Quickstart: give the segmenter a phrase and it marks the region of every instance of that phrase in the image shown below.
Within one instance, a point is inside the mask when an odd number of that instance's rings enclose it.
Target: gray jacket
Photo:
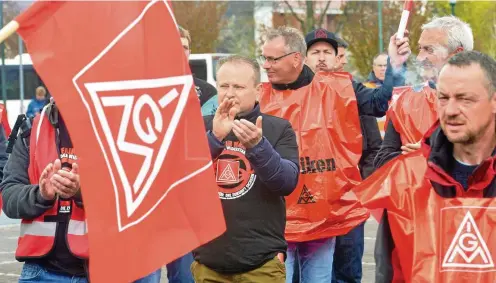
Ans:
[[[33,219],[38,217],[55,204],[55,200],[47,200],[43,199],[40,193],[38,184],[31,184],[29,178],[28,171],[30,159],[30,151],[23,139],[19,136],[15,142],[12,152],[3,170],[3,179],[0,185],[0,193],[2,194],[3,210],[7,217],[14,219]],[[79,194],[73,198],[78,206],[82,207],[82,200]],[[48,115],[54,114],[57,116],[58,113],[50,113],[50,109],[47,109]],[[54,125],[57,119],[50,119]],[[29,140],[29,136],[25,138]]]

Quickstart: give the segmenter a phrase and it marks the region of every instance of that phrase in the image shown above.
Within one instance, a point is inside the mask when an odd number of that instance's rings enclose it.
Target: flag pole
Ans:
[[[0,30],[0,44],[10,36],[16,32],[19,27],[19,23],[15,21],[11,21]]]

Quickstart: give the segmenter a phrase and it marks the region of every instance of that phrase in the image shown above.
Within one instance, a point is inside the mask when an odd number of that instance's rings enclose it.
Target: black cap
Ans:
[[[338,50],[338,38],[332,33],[324,29],[317,29],[312,31],[305,36],[306,46],[307,44],[307,51],[314,43],[319,42],[326,42],[330,44],[335,50],[337,54]]]

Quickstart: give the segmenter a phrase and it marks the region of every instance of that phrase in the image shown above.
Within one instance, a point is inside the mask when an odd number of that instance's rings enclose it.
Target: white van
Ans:
[[[206,81],[215,87],[216,85],[216,70],[218,61],[222,58],[231,55],[226,53],[208,53],[204,54],[190,54],[189,59],[189,63],[191,71],[195,77]]]
[[[233,54],[223,53],[209,53],[207,54],[191,54],[189,58],[189,62],[192,73],[197,77],[210,83],[215,87],[216,85],[216,80],[215,75],[216,71],[217,63],[222,57],[226,57]],[[261,82],[268,82],[267,74],[264,69],[260,65]]]

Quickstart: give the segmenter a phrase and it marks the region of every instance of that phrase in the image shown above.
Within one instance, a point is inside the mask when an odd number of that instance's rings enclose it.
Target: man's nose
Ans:
[[[449,99],[445,107],[445,114],[448,116],[457,116],[459,113],[459,107],[457,101],[456,103],[456,99]]]
[[[225,96],[228,98],[233,98],[235,95],[234,89],[233,87],[229,87],[227,91],[226,92]]]
[[[271,64],[266,60],[263,64],[262,66],[265,70],[269,70],[271,68]]]
[[[417,56],[416,60],[418,60],[416,61],[420,63],[422,62],[426,59],[426,55],[424,51],[422,49]]]

